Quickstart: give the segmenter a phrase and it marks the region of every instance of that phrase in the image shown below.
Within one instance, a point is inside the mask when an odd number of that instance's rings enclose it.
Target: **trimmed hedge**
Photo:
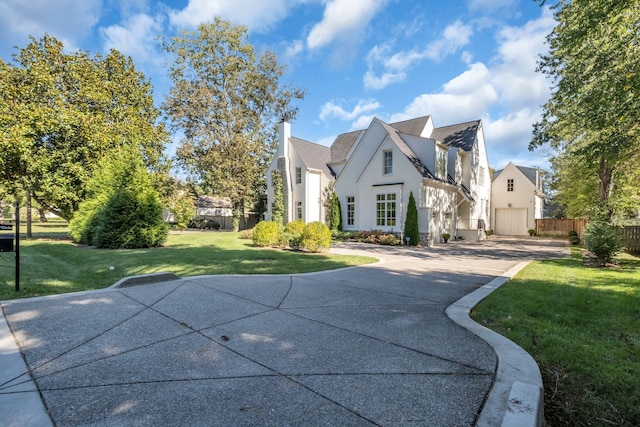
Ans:
[[[317,221],[306,224],[300,237],[300,245],[302,249],[305,249],[311,252],[320,252],[328,250],[331,246],[331,232],[327,226],[321,222]]]
[[[252,238],[254,245],[260,247],[275,246],[279,243],[280,227],[278,224],[272,221],[260,221],[253,229],[253,233]]]

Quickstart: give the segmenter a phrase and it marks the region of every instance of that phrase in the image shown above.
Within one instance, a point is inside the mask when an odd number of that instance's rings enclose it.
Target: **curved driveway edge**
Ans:
[[[472,309],[491,293],[505,283],[526,266],[530,262],[522,262],[482,287],[458,300],[445,309],[447,316],[453,321],[476,335],[492,346],[498,356],[498,364],[494,382],[476,424],[478,427],[501,426],[538,427],[543,425],[544,417],[543,383],[538,365],[532,357],[518,345],[501,335],[475,322],[469,315]]]

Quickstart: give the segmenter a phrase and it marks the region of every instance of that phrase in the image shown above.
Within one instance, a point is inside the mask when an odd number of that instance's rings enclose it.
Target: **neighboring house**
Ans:
[[[422,240],[440,241],[443,233],[474,240],[483,239],[485,226],[489,223],[489,203],[491,192],[488,161],[481,120],[435,128],[431,116],[419,118],[391,124],[374,118],[367,129],[339,135],[329,149],[299,139],[293,153],[286,154],[295,144],[296,138],[291,138],[288,123],[282,123],[280,146],[269,170],[284,170],[293,175],[298,167],[303,177],[313,171],[328,175],[318,178],[327,184],[335,178],[334,188],[340,200],[344,230],[379,230],[401,234],[404,228],[409,195],[412,191],[418,205],[419,229]],[[308,210],[324,210],[322,198],[294,193],[292,197],[285,193],[285,206],[294,206],[295,202],[302,201],[303,214]],[[315,149],[314,164],[304,159],[304,151]],[[269,186],[267,219],[270,218],[273,189]],[[286,220],[296,219],[290,215],[285,215]],[[307,189],[304,184],[299,190]],[[322,158],[324,165],[319,164]]]
[[[544,195],[542,188],[540,170],[536,168],[517,166],[510,162],[504,169],[495,172],[492,184],[492,228],[496,234],[513,235],[528,235],[528,229],[535,229],[535,219],[543,218],[544,204]]]

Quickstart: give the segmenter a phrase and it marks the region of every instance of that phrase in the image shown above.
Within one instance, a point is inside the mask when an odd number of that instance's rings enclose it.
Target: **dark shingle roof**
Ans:
[[[338,136],[333,143],[330,148],[330,158],[331,162],[339,162],[345,160],[348,152],[358,136],[362,131],[354,131],[352,132],[345,133],[338,135]]]
[[[291,137],[290,140],[292,146],[307,167],[308,168],[322,170],[327,176],[331,176],[332,174],[327,165],[330,159],[330,148],[325,146],[300,139],[295,137]]]
[[[420,136],[426,125],[429,120],[430,116],[424,116],[417,118],[403,121],[390,124],[390,126],[399,131],[403,133],[411,135]]]
[[[466,151],[471,151],[480,124],[480,120],[473,121],[436,128],[432,131],[431,138],[440,141],[448,146],[460,148]]]

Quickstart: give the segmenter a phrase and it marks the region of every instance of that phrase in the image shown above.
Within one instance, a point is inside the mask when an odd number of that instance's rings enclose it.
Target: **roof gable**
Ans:
[[[465,151],[471,151],[476,140],[477,133],[481,122],[480,120],[473,121],[436,128],[435,127],[431,134],[431,138],[435,139],[450,147],[455,147],[463,149]]]
[[[332,175],[330,170],[327,165],[330,159],[330,148],[319,144],[314,143],[294,137],[289,140],[293,149],[300,157],[307,168],[320,170],[328,176]]]

